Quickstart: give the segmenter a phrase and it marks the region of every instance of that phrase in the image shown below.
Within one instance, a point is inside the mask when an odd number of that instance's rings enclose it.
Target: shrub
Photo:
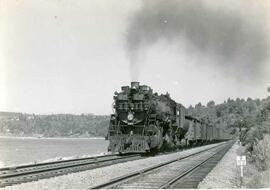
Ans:
[[[257,142],[254,146],[252,154],[252,159],[255,163],[256,167],[260,170],[270,170],[270,134],[265,134],[262,140],[257,140]]]

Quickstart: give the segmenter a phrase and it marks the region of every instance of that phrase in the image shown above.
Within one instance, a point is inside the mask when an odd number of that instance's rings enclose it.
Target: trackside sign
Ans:
[[[245,166],[246,164],[246,156],[237,156],[237,160],[236,158],[237,162],[237,166]]]

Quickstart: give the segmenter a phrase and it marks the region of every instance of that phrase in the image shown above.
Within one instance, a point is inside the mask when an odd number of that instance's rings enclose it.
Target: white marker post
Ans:
[[[237,156],[237,166],[240,166],[241,174],[241,179],[240,177],[241,181],[241,186],[242,188],[243,178],[243,166],[247,165],[246,164],[246,156]]]

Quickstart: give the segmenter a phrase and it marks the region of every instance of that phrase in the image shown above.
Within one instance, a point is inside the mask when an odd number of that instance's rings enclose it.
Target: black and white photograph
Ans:
[[[32,190],[133,189],[249,189],[270,188],[270,0],[98,0],[0,0],[0,190]]]

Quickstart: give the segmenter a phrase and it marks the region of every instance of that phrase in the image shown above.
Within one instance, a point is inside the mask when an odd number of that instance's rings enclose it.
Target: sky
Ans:
[[[204,104],[213,99],[218,105],[229,98],[264,98],[270,94],[266,90],[270,83],[270,60],[269,56],[270,38],[269,40],[270,24],[269,1],[236,0],[218,1],[213,0],[189,1],[180,0],[176,1],[154,0],[145,1],[105,0],[77,1],[65,0],[30,0],[26,1],[16,0],[0,0],[0,111],[5,111],[46,114],[57,113],[71,113],[78,114],[83,113],[106,114],[112,113],[113,94],[124,85],[129,85],[131,81],[136,80],[152,87],[155,92],[164,93],[169,92],[174,100],[186,106],[194,105],[200,102]]]

